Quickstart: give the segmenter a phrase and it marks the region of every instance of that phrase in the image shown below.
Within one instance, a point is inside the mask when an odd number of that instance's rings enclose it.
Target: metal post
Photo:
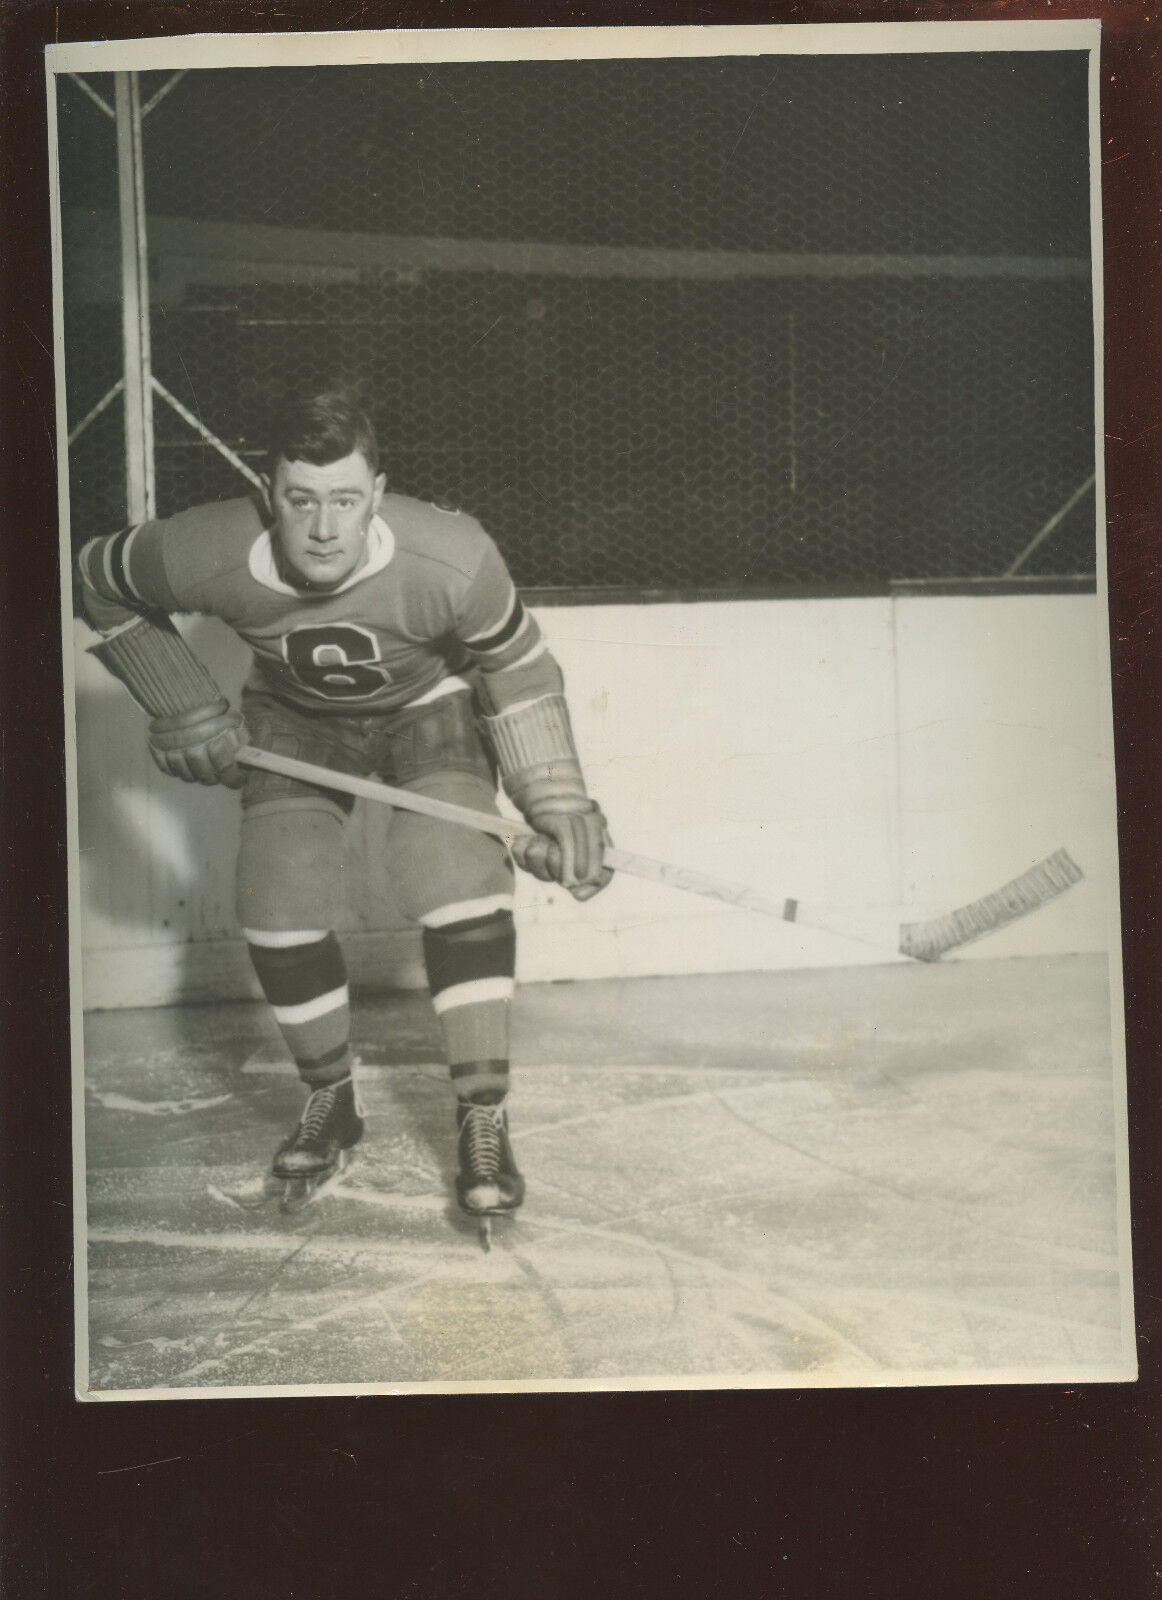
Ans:
[[[155,488],[149,292],[139,85],[136,72],[114,73],[118,172],[122,287],[127,511],[130,523],[140,522],[155,515]]]

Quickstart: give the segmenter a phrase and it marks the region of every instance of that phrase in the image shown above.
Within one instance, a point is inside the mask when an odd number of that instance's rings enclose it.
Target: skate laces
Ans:
[[[312,1091],[302,1115],[297,1136],[300,1141],[313,1140],[319,1136],[336,1107],[340,1083],[323,1085]]]
[[[473,1178],[495,1180],[500,1171],[504,1114],[502,1107],[471,1104],[466,1109],[460,1135],[465,1145],[466,1165]]]

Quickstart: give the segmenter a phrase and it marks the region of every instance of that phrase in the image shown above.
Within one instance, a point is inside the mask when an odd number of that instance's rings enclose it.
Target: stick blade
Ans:
[[[941,917],[900,925],[899,953],[920,961],[933,962],[951,950],[979,939],[1039,909],[1083,879],[1083,873],[1063,847],[993,893]]]

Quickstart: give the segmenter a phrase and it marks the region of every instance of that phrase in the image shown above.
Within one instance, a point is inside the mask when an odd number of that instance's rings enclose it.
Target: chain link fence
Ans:
[[[143,126],[155,375],[168,394],[245,462],[260,467],[263,421],[287,386],[340,377],[362,382],[382,436],[389,488],[456,502],[482,518],[525,588],[614,591],[863,590],[902,580],[999,578],[1064,506],[1074,503],[1020,569],[1028,575],[1091,575],[1095,567],[1093,495],[1076,493],[1095,469],[1085,57],[1051,53],[496,64],[206,71],[187,74],[150,111]],[[116,380],[120,358],[114,130],[108,117],[77,81],[59,86],[69,424],[73,430]],[[162,397],[155,408],[158,511],[248,491],[241,474]],[[115,402],[78,434],[69,455],[74,540],[124,523],[123,420]],[[112,102],[112,85],[94,76],[86,87]],[[170,81],[147,73],[145,103]]]

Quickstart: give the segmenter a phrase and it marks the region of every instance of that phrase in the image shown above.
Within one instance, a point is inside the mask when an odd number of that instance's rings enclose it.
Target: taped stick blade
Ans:
[[[1085,876],[1063,847],[993,893],[940,917],[901,925],[899,945],[900,953],[920,961],[933,962],[949,951],[984,937],[1037,910],[1065,892]]]

